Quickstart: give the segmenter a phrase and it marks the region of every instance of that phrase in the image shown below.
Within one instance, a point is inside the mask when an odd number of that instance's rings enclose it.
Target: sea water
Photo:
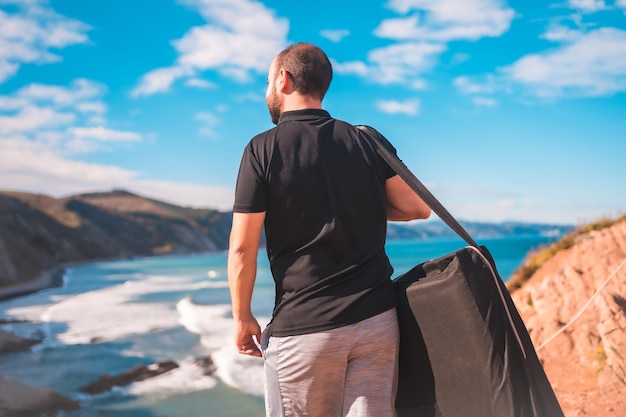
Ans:
[[[0,375],[33,386],[47,386],[82,403],[81,410],[63,415],[70,417],[250,417],[263,416],[263,364],[261,359],[240,355],[235,350],[232,336],[233,326],[229,301],[225,252],[198,255],[166,256],[93,263],[67,268],[63,286],[0,303],[0,319],[14,321],[1,327],[24,337],[43,339],[42,343],[27,351],[0,355]],[[458,239],[389,241],[386,249],[397,276],[417,263],[442,256],[465,245]],[[163,360],[174,360],[181,366],[160,376],[97,395],[82,394],[80,388],[96,380],[104,373],[114,375],[127,371],[138,363],[148,365]],[[484,239],[478,242],[490,248],[502,278],[506,280],[521,263],[528,251],[555,238],[535,236],[521,236],[512,238]],[[253,300],[253,312],[263,327],[269,320],[272,311],[274,286],[265,253],[261,250]],[[216,372],[209,374],[195,360],[211,356]]]

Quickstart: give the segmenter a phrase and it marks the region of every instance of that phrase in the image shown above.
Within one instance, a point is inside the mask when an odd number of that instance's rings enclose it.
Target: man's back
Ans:
[[[409,220],[428,217],[430,209],[378,156],[354,127],[331,118],[321,107],[332,78],[332,65],[324,52],[313,44],[299,43],[287,47],[276,56],[269,68],[266,100],[271,119],[278,127],[253,138],[244,151],[237,182],[228,260],[228,271],[237,350],[242,354],[265,357],[266,416],[305,415],[312,416],[389,417],[394,415],[399,336],[390,266],[384,251],[386,220]],[[251,307],[260,238],[264,224],[273,277],[276,283],[276,304],[271,322],[262,333]]]
[[[266,211],[267,250],[277,287],[277,293],[272,334],[303,334],[351,324],[389,309],[394,305],[389,278],[392,271],[384,252],[386,225],[385,181],[395,174],[380,158],[353,126],[331,118],[326,111],[310,109],[283,113],[276,127],[255,137],[246,149],[242,167],[256,167],[249,172],[241,171],[235,209]],[[256,195],[254,201],[242,201],[241,195]]]

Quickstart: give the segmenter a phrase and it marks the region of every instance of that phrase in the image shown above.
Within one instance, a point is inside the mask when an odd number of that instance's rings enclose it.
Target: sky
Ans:
[[[626,209],[626,0],[417,0],[296,2],[275,0],[0,0],[0,189],[35,192],[57,197],[86,192],[122,189],[181,205],[231,210],[241,151],[253,136],[272,127],[265,100],[268,67],[276,54],[290,43],[305,41],[321,46],[333,63],[334,77],[323,104],[333,117],[355,124],[373,125],[394,144],[400,157],[457,219],[480,221],[516,221],[578,224],[623,214]]]

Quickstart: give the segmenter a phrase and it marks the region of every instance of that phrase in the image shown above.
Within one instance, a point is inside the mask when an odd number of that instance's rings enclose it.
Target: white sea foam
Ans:
[[[196,284],[189,279],[177,277],[152,276],[141,280],[134,280],[118,285],[88,292],[67,298],[56,304],[47,307],[42,311],[42,306],[18,307],[7,312],[12,315],[30,320],[40,320],[46,322],[61,322],[67,324],[67,329],[56,337],[66,343],[88,343],[94,340],[112,340],[128,335],[145,333],[159,329],[178,327],[178,316],[173,303],[159,302],[151,303],[133,302],[136,298],[158,292],[193,290]]]
[[[23,306],[12,307],[6,310],[6,314],[11,317],[19,320],[36,321],[40,320],[40,317],[50,308],[50,304],[41,304],[43,305]]]
[[[196,290],[199,289],[211,289],[228,288],[228,282],[222,281],[211,282],[207,281],[202,281],[204,282],[200,282],[193,285],[192,289]]]
[[[227,288],[229,283],[215,271],[208,271],[208,279],[200,281],[191,277],[127,275],[122,278],[129,278],[123,283],[77,294],[55,295],[54,299],[38,305],[14,305],[5,311],[11,317],[39,322],[49,335],[36,349],[41,350],[60,347],[66,344],[75,344],[118,339],[129,335],[146,333],[159,329],[169,329],[182,325],[188,330],[200,336],[201,343],[216,365],[216,372],[211,376],[203,375],[203,370],[189,359],[181,362],[179,368],[160,376],[131,385],[124,390],[140,396],[167,395],[213,388],[217,378],[246,393],[262,397],[264,380],[262,359],[237,354],[233,341],[233,322],[230,305],[196,305],[187,297],[181,300],[161,301],[164,297],[159,297],[157,302],[145,302],[151,294],[189,292],[214,288]],[[268,322],[268,318],[260,317],[259,322],[263,326]]]
[[[231,314],[231,309],[229,305],[196,305],[186,298],[178,302],[177,307],[180,314],[180,323],[191,332],[201,335],[201,344],[208,349],[217,368],[216,375],[227,384],[237,388],[246,393],[262,397],[264,384],[263,359],[241,355],[236,350],[233,341],[233,334],[234,324]],[[262,326],[269,322],[269,318],[259,318],[259,322]]]

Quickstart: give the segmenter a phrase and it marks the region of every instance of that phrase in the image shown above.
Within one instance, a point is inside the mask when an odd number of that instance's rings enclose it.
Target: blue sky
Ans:
[[[120,188],[183,205],[230,209],[241,151],[253,135],[272,127],[264,100],[268,67],[274,55],[291,42],[306,41],[322,46],[333,62],[335,75],[323,106],[335,117],[355,124],[372,124],[393,142],[403,160],[457,218],[491,221],[515,220],[566,223],[580,223],[626,211],[626,0],[501,1],[495,0],[416,0],[303,2],[239,0],[0,0],[0,188],[38,192],[54,196]]]

